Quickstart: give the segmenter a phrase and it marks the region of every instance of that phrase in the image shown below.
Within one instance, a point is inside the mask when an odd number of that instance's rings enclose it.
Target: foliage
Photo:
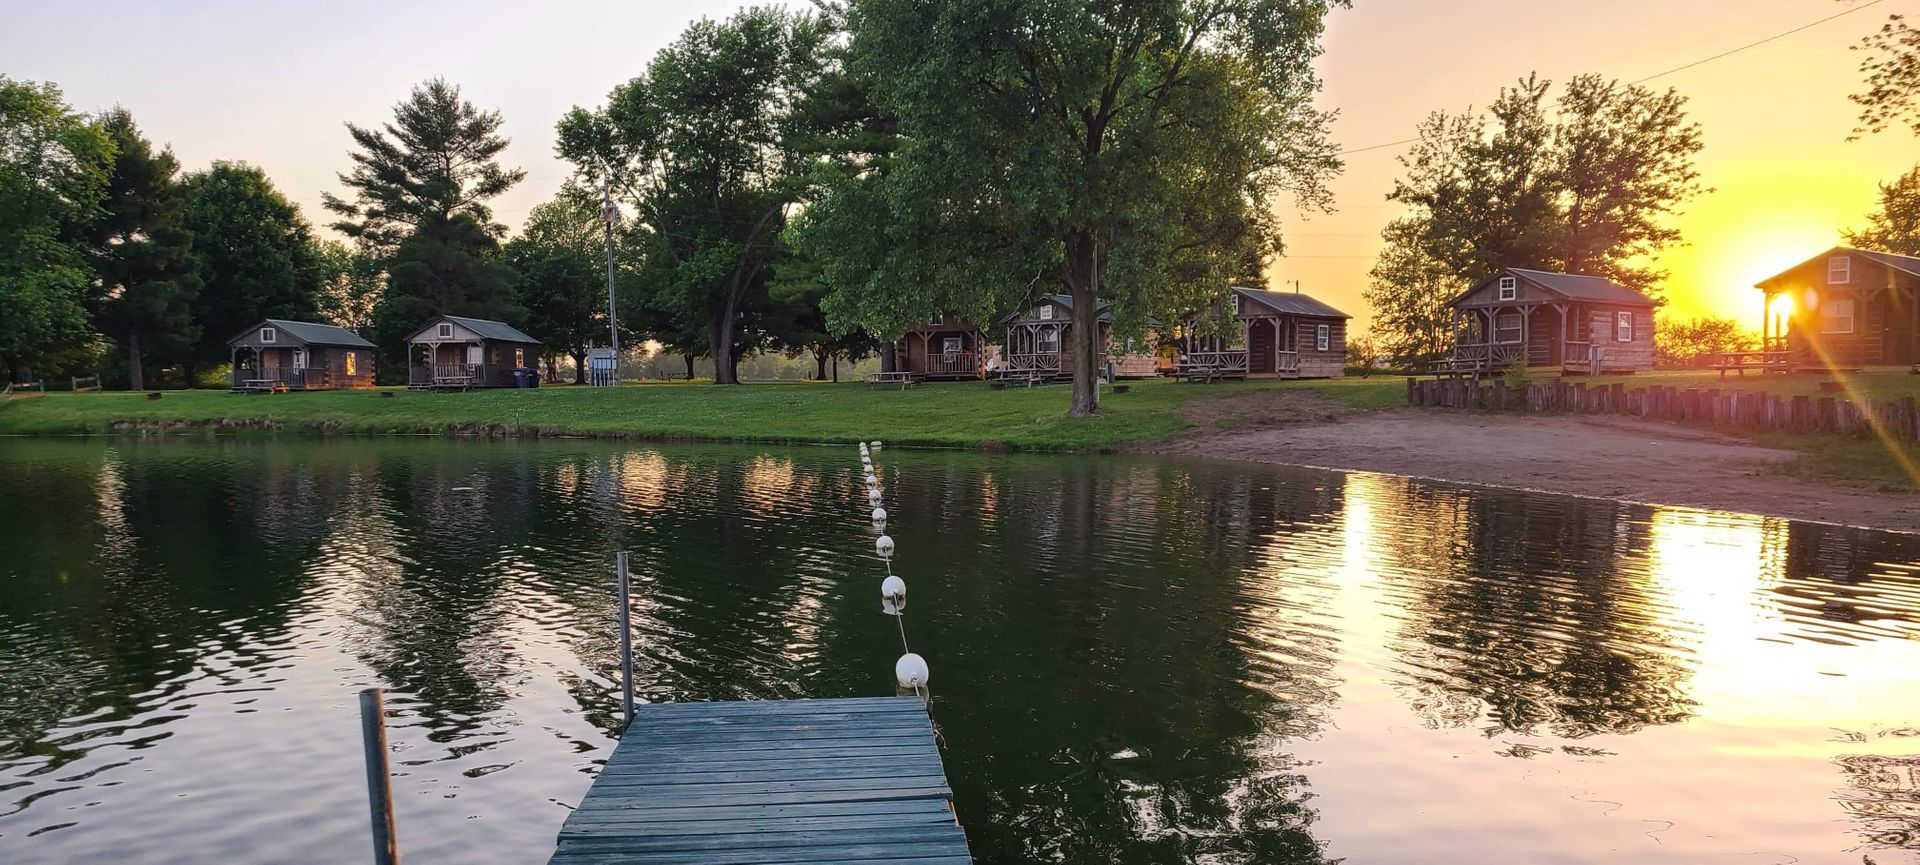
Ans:
[[[604,225],[595,196],[569,184],[552,200],[534,208],[521,235],[505,246],[505,260],[517,272],[516,300],[527,310],[527,330],[541,340],[550,355],[561,352],[573,356],[577,384],[585,381],[586,353],[589,346],[606,344],[609,337],[606,315]]]
[[[795,103],[817,77],[825,29],[818,18],[766,8],[749,8],[722,22],[699,20],[650,61],[644,74],[616,88],[599,111],[573,110],[559,124],[559,149],[589,180],[607,178],[633,207],[644,230],[642,272],[646,295],[641,306],[662,314],[672,325],[670,337],[700,328],[718,368],[716,384],[737,384],[735,365],[742,354],[766,345],[761,319],[768,306],[767,287],[773,262],[783,253],[779,237],[795,195],[793,142],[787,131]]]
[[[398,378],[408,366],[405,336],[437,315],[449,314],[505,321],[515,325],[524,323],[525,311],[513,299],[518,276],[500,255],[500,246],[487,228],[467,214],[457,214],[448,223],[426,222],[402,240],[387,263],[387,289],[373,309],[373,340],[380,352],[378,368],[383,378]]]
[[[321,316],[335,324],[364,335],[372,332],[375,310],[386,289],[386,274],[381,257],[362,246],[345,244],[337,241],[322,241],[317,250],[321,279],[317,304]]]
[[[1879,184],[1880,205],[1878,211],[1868,215],[1868,226],[1860,230],[1843,230],[1842,234],[1847,244],[1859,248],[1912,256],[1920,255],[1920,166],[1908,171],[1891,183]]]
[[[228,360],[228,339],[263,318],[313,319],[318,311],[318,297],[324,275],[316,241],[298,208],[278,192],[260,168],[242,163],[216,162],[207,170],[187,175],[183,182],[187,197],[182,224],[192,233],[194,270],[203,285],[193,305],[193,319],[200,336],[187,360],[186,373]]]
[[[1920,95],[1920,32],[1907,24],[1903,15],[1891,15],[1879,31],[1865,38],[1854,49],[1870,53],[1860,66],[1867,88],[1863,93],[1850,94],[1849,98],[1861,107],[1860,124],[1853,132],[1855,138],[1866,132],[1877,133],[1896,123],[1906,124],[1920,135],[1920,105],[1915,104]]]
[[[1684,321],[1662,321],[1656,330],[1656,364],[1661,367],[1675,367],[1688,365],[1700,356],[1712,353],[1751,350],[1758,345],[1758,338],[1732,318],[1707,316]]]
[[[1037,291],[1068,290],[1075,299],[1074,332],[1079,339],[1071,414],[1095,410],[1095,297],[1111,299],[1120,331],[1138,331],[1146,316],[1202,307],[1248,273],[1247,262],[1279,248],[1272,207],[1287,192],[1311,208],[1326,204],[1325,178],[1339,166],[1326,137],[1327,117],[1311,105],[1319,86],[1311,67],[1331,0],[1174,0],[1113,4],[1062,0],[985,4],[912,0],[852,0],[847,6],[850,66],[903,136],[888,170],[837,187],[806,214],[812,239],[802,245],[825,257],[831,319],[839,330],[859,328],[888,339],[914,318],[945,310],[981,322]]]
[[[1352,335],[1345,341],[1344,364],[1347,369],[1370,370],[1381,355],[1376,341],[1371,335]]]
[[[1420,219],[1401,219],[1391,222],[1384,231],[1385,245],[1369,273],[1369,284],[1362,295],[1372,309],[1371,334],[1384,354],[1397,366],[1413,369],[1427,369],[1450,352],[1453,334],[1452,310],[1446,305],[1463,287],[1463,282],[1423,242],[1428,225]]]
[[[0,293],[0,360],[5,363],[9,381],[31,378],[35,367],[71,360],[92,342],[85,306],[91,274],[77,237],[103,198],[114,146],[100,126],[73,112],[56,86],[0,77],[0,203]]]
[[[193,305],[202,285],[192,255],[192,236],[183,219],[187,196],[178,179],[178,163],[169,149],[156,152],[125,109],[117,108],[104,115],[101,126],[113,143],[114,157],[101,210],[87,231],[97,280],[92,299],[95,328],[115,340],[128,362],[128,386],[136,390],[144,388],[144,364],[148,358],[167,361],[184,359],[200,332],[193,319]]]
[[[1533,380],[1527,364],[1523,360],[1509,366],[1500,373],[1503,380],[1508,388],[1524,390]]]
[[[408,98],[394,105],[394,120],[378,129],[345,124],[359,149],[349,154],[355,164],[351,172],[339,175],[340,183],[356,191],[356,201],[349,202],[325,193],[324,206],[343,217],[332,227],[378,250],[391,251],[413,232],[427,226],[445,226],[462,217],[497,238],[505,229],[494,223],[486,201],[506,191],[525,177],[525,171],[502,169],[496,158],[510,141],[497,133],[503,119],[497,111],[483,111],[461,97],[460,88],[437,76],[414,87]]]

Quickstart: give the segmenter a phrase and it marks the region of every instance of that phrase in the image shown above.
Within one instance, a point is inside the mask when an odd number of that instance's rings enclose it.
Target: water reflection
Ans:
[[[1913,675],[1920,648],[1920,539],[1764,519],[1448,488],[1383,477],[1210,463],[885,452],[879,460],[917,648],[935,661],[936,709],[961,813],[979,862],[1310,863],[1348,861],[1894,861],[1920,850]],[[365,844],[352,690],[373,683],[391,689],[403,845],[420,861],[537,862],[608,747],[617,716],[610,550],[633,550],[641,695],[660,701],[886,694],[898,637],[875,608],[878,578],[856,462],[844,450],[390,441],[334,443],[0,443],[0,861],[178,861],[181,851],[225,861],[320,861]]]

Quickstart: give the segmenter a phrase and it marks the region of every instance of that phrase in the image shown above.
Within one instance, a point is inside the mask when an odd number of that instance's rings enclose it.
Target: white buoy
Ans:
[[[891,537],[883,534],[876,538],[875,545],[876,553],[881,557],[887,559],[891,558],[895,550],[895,543]]]
[[[900,687],[909,689],[926,687],[930,679],[930,671],[925,660],[916,653],[907,653],[899,658],[895,668],[896,680]]]
[[[894,575],[889,575],[883,582],[881,589],[883,605],[883,612],[896,616],[901,615],[906,603],[906,585],[903,579]]]
[[[880,507],[882,503],[882,493],[876,488],[869,488],[868,495],[868,501],[871,507]]]
[[[882,447],[882,442],[879,440],[874,440],[870,443],[872,448],[877,449]]]
[[[882,507],[875,507],[872,511],[872,520],[877,523],[884,523],[888,517],[887,511]]]

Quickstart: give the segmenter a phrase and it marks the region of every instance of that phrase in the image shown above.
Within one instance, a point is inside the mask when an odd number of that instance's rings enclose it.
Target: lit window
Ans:
[[[943,353],[951,355],[960,353],[962,350],[962,340],[958,337],[947,337],[943,339]]]
[[[357,352],[348,351],[345,355],[345,374],[348,376],[353,376],[357,374]]]
[[[270,327],[265,327],[260,330],[260,341],[264,343],[272,343],[277,342],[277,329]]]
[[[1054,309],[1052,305],[1048,304],[1038,308],[1038,318],[1042,320],[1051,320],[1054,316]]]
[[[514,363],[515,367],[525,367],[525,354],[524,349],[516,348],[514,352]]]
[[[438,336],[442,338],[449,338],[453,336],[453,326],[448,323],[441,323],[438,327]]]
[[[1512,313],[1502,313],[1497,316],[1495,331],[1495,343],[1521,343],[1522,317],[1518,312]]]
[[[1498,283],[1498,299],[1502,301],[1510,301],[1517,299],[1517,278],[1510,276],[1501,276]]]
[[[1316,339],[1316,349],[1323,352],[1328,351],[1330,347],[1331,326],[1327,324],[1321,324],[1317,326]]]
[[[1828,267],[1827,284],[1846,284],[1850,282],[1850,257],[1843,255],[1829,257]]]
[[[1852,334],[1855,330],[1855,301],[1851,299],[1830,298],[1821,303],[1819,311],[1821,332],[1829,334]]]
[[[1634,338],[1634,317],[1632,311],[1620,311],[1615,314],[1615,341],[1620,342],[1632,342]]]

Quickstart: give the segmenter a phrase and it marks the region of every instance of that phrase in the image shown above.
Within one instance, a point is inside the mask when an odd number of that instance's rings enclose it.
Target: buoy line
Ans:
[[[895,664],[896,683],[901,687],[910,689],[921,698],[925,708],[931,714],[929,684],[930,672],[925,659],[911,650],[904,623],[904,610],[906,602],[906,586],[904,580],[891,572],[891,560],[896,549],[895,542],[886,532],[887,513],[883,505],[884,501],[873,462],[871,448],[879,448],[882,443],[876,440],[870,444],[862,442],[858,447],[867,489],[873,527],[879,534],[875,541],[875,552],[882,559],[886,572],[881,588],[883,612],[895,617],[902,646],[902,654]]]

